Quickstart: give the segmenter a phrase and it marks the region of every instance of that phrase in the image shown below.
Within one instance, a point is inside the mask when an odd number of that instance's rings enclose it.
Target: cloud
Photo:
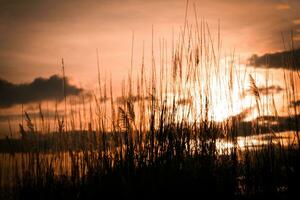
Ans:
[[[300,35],[296,35],[295,37],[294,35],[294,40],[296,41],[300,41]]]
[[[0,114],[0,122],[5,122],[7,123],[9,119],[11,123],[17,122],[21,122],[20,121],[24,115],[24,113],[22,117],[22,114]],[[49,118],[54,119],[57,114],[59,115],[63,115],[64,111],[62,110],[56,110],[58,111],[52,110],[47,110],[49,111],[45,112],[42,113],[44,117]],[[31,118],[39,118],[41,115],[41,113],[36,111],[32,112],[28,112],[28,114],[30,117]]]
[[[300,106],[300,100],[295,101],[291,102],[290,107],[296,106]]]
[[[297,19],[293,20],[293,23],[296,25],[300,25],[300,19]]]
[[[230,119],[236,121],[244,121],[249,115],[253,111],[253,107],[250,107],[246,108],[236,115],[231,116],[225,120],[227,120]]]
[[[194,102],[193,101],[192,97],[188,98],[183,98],[178,100],[177,103],[179,105],[184,105],[182,106],[186,105],[190,105]]]
[[[293,131],[297,130],[296,124],[295,123],[293,119],[294,119],[298,118],[299,120],[300,115],[282,116],[275,116],[269,115],[271,116],[263,116],[257,117],[257,118],[250,121],[244,121],[240,122],[238,129],[238,134],[243,136],[258,133],[262,134],[266,133],[270,133],[270,129],[271,131],[276,133],[278,132]],[[253,131],[253,127],[257,130],[258,131]],[[254,125],[252,124],[256,124],[256,126],[252,126]]]
[[[16,104],[23,104],[37,102],[45,100],[61,100],[64,98],[63,87],[63,79],[57,75],[54,75],[48,78],[41,78],[41,77],[34,79],[31,83],[15,84],[2,79],[0,79],[0,107],[10,107]],[[66,83],[65,87],[66,91],[65,93],[68,97],[68,95],[77,95],[83,91],[83,89],[69,83],[68,79],[66,79]]]
[[[290,5],[287,3],[280,3],[276,5],[276,9],[279,10],[287,10],[291,9]]]
[[[275,94],[280,92],[284,90],[284,89],[279,86],[273,85],[272,86],[266,87],[260,87],[258,88],[258,92],[263,95],[271,94]],[[247,97],[245,96],[250,95],[252,94],[252,93],[251,89],[249,89],[244,91],[243,91],[241,95],[240,94],[241,98]]]
[[[145,100],[146,101],[151,100],[151,98],[152,97],[148,96],[143,97],[138,95],[134,95],[132,96],[127,97],[121,96],[116,98],[116,103],[119,104],[123,104],[129,101],[134,102]]]
[[[252,55],[248,60],[250,64],[250,65],[258,67],[263,67],[267,66],[273,68],[281,68],[296,69],[300,69],[300,49],[297,49],[293,51],[285,51],[273,53],[268,53],[261,56],[256,55]]]

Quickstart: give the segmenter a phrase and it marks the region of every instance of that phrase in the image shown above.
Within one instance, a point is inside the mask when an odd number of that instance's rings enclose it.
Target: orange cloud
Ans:
[[[300,41],[300,35],[296,35],[293,39],[295,40],[293,41]]]
[[[276,9],[279,10],[289,10],[291,8],[289,4],[287,3],[280,3],[276,5]]]
[[[293,20],[293,23],[297,25],[300,25],[300,19],[295,19],[297,20]]]

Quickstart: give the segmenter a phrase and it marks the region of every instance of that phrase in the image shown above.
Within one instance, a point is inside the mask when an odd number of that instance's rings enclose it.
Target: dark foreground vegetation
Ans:
[[[56,153],[47,157],[38,152],[25,153],[20,156],[20,173],[16,167],[13,187],[1,187],[1,199],[82,199],[121,198],[141,199],[186,198],[201,198],[258,199],[292,199],[297,198],[299,190],[300,166],[300,152],[298,146],[283,146],[271,144],[253,149],[246,149],[242,152],[236,147],[229,149],[222,154],[217,153],[216,147],[214,142],[215,138],[209,138],[210,143],[200,140],[197,146],[189,147],[187,142],[198,133],[196,137],[209,133],[215,135],[211,127],[197,128],[193,130],[171,126],[164,129],[165,139],[155,137],[155,143],[151,148],[151,137],[150,132],[142,151],[137,149],[141,147],[129,145],[132,141],[125,138],[118,138],[126,144],[126,148],[113,155],[107,151],[90,151],[86,150],[78,151],[71,151],[64,154]],[[70,171],[65,174],[58,174],[57,172],[66,156],[71,158],[67,167]],[[55,164],[56,158],[60,161],[59,165]],[[156,136],[160,134],[155,131]]]
[[[65,127],[51,136],[42,136],[33,129],[34,125],[28,115],[26,128],[20,125],[21,138],[17,140],[5,139],[12,150],[17,141],[21,147],[22,151],[11,151],[7,153],[7,157],[12,158],[15,163],[12,168],[13,174],[12,183],[1,185],[1,199],[82,199],[123,198],[139,199],[190,198],[267,199],[293,199],[298,196],[300,172],[300,153],[297,141],[297,132],[294,131],[294,140],[289,144],[273,143],[271,136],[267,144],[260,146],[251,146],[239,147],[237,140],[237,131],[241,130],[242,123],[237,122],[233,123],[232,119],[222,123],[216,123],[204,119],[199,123],[191,123],[183,120],[177,123],[170,123],[172,115],[167,115],[159,121],[158,128],[144,132],[135,128],[135,116],[132,108],[133,104],[129,102],[120,109],[115,131],[85,131],[80,134],[74,131],[65,132]],[[220,138],[233,145],[222,149],[217,145]],[[50,148],[44,145],[45,138],[54,140]],[[1,157],[3,164],[7,161],[5,157]],[[161,116],[163,111],[159,111],[157,116]],[[149,124],[153,123],[150,118]]]

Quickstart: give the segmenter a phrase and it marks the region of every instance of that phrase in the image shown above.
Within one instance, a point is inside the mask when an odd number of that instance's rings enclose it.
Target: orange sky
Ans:
[[[182,0],[143,1],[139,0],[119,0],[55,1],[51,0],[39,1],[30,0],[24,1],[9,0],[0,2],[0,78],[16,83],[32,81],[35,77],[42,76],[47,77],[53,74],[61,74],[60,63],[61,57],[65,59],[67,76],[71,76],[73,81],[85,88],[91,88],[97,83],[96,48],[100,49],[101,68],[103,72],[112,73],[114,83],[118,83],[127,73],[130,66],[131,44],[132,30],[135,34],[134,53],[134,64],[137,69],[141,61],[142,44],[144,40],[146,53],[150,60],[151,46],[151,27],[154,26],[154,43],[157,55],[158,53],[159,38],[166,38],[170,47],[172,31],[178,32],[183,25],[186,1]],[[288,33],[291,29],[295,29],[295,38],[300,41],[300,12],[300,1],[296,0],[285,1],[281,0],[221,0],[207,1],[201,0],[195,1],[189,0],[188,21],[194,23],[193,3],[197,9],[199,18],[205,18],[214,33],[220,18],[223,50],[228,52],[233,50],[243,57],[247,56],[253,53],[262,53],[283,49],[280,32]]]

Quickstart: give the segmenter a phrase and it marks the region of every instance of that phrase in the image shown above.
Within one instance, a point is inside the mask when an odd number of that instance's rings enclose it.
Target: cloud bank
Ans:
[[[285,90],[281,87],[277,85],[270,85],[272,86],[264,87],[258,87],[257,90],[259,93],[259,94],[266,95],[277,94]],[[242,92],[240,96],[241,98],[245,98],[247,96],[252,94],[253,93],[251,89],[247,89]]]
[[[268,53],[261,56],[255,55],[253,55],[248,59],[250,64],[251,65],[255,66],[260,67],[268,66],[272,68],[281,68],[296,69],[300,69],[300,49],[297,49],[293,51],[285,51],[273,53]]]
[[[31,83],[15,84],[2,79],[0,79],[0,107],[4,108],[6,107],[10,107],[16,104],[23,104],[37,102],[45,100],[61,100],[64,98],[63,85],[63,78],[56,75],[54,75],[48,78],[41,78],[41,77],[34,79]],[[66,91],[65,92],[66,96],[71,95],[77,95],[81,93],[83,89],[69,83],[67,78],[65,86]]]

